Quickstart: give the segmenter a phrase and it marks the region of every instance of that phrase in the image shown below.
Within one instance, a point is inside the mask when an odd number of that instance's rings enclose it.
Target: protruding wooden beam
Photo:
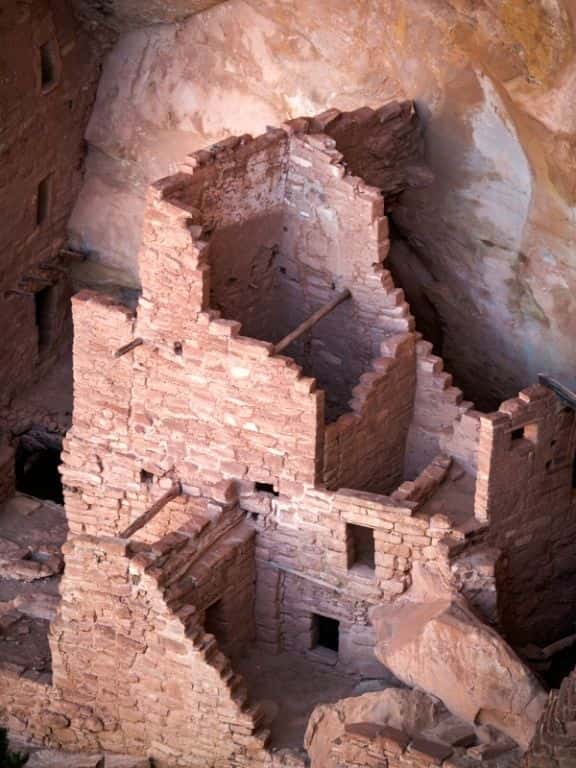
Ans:
[[[308,319],[303,322],[293,331],[276,344],[273,350],[273,354],[278,354],[291,344],[294,341],[311,329],[322,319],[340,304],[351,297],[350,291],[346,289],[336,296],[332,301],[328,303],[311,315]]]
[[[66,261],[83,262],[87,260],[87,254],[79,251],[74,250],[70,248],[62,248],[59,252],[59,256]]]
[[[114,358],[118,358],[122,356],[141,345],[144,344],[144,340],[141,338],[137,338],[123,346],[117,349],[114,354]]]
[[[45,260],[39,263],[38,267],[41,271],[54,272],[62,276],[69,276],[69,269],[58,264],[54,262]]]
[[[120,534],[120,538],[127,539],[131,538],[135,533],[146,525],[172,500],[182,494],[182,485],[178,482],[161,497],[145,512],[141,515]]]
[[[540,384],[549,388],[564,402],[572,408],[576,410],[576,394],[572,391],[552,378],[544,374],[540,373],[538,375],[538,380]]]

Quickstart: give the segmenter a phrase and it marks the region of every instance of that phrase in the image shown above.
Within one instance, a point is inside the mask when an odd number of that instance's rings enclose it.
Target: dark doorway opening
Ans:
[[[62,481],[58,469],[61,462],[61,454],[62,444],[60,435],[51,432],[41,427],[37,427],[20,436],[15,457],[16,489],[20,492],[42,499],[49,500],[59,504],[64,504]]]
[[[214,603],[206,609],[205,616],[204,627],[206,631],[215,637],[221,649],[225,646],[228,640],[228,627],[223,606],[222,599]]]
[[[37,328],[38,338],[38,349],[40,353],[47,349],[52,341],[52,321],[54,302],[54,291],[52,287],[47,287],[34,294],[35,306],[35,320]]]
[[[49,175],[40,181],[37,189],[36,212],[36,223],[39,228],[48,218],[50,213],[52,197],[52,175]]]
[[[337,653],[339,649],[339,621],[332,618],[316,614],[313,614],[312,631],[312,647],[326,649]]]
[[[56,82],[56,60],[55,45],[54,41],[50,40],[49,41],[40,46],[40,63],[41,85],[42,91],[45,91],[51,88]]]

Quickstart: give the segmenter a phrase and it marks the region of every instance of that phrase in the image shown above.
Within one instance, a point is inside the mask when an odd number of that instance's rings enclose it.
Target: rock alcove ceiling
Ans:
[[[450,2],[446,0],[378,0],[307,2],[303,0],[229,0],[204,10],[210,2],[82,2],[83,17],[91,19],[92,29],[114,28],[117,40],[106,57],[95,107],[87,132],[89,150],[85,183],[70,222],[75,244],[103,263],[123,270],[137,282],[136,258],[147,182],[173,171],[182,155],[232,134],[261,132],[267,124],[333,107],[349,110],[367,105],[375,107],[393,98],[413,98],[425,127],[427,159],[436,182],[426,190],[405,194],[393,213],[397,235],[390,262],[420,320],[464,390],[481,407],[491,407],[545,370],[572,386],[576,364],[574,219],[576,110],[572,96],[576,75],[573,2],[533,0]]]

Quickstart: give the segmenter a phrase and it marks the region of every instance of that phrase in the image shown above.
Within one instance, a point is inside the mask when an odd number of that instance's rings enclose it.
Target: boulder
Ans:
[[[373,609],[372,618],[378,639],[375,651],[378,658],[403,682],[440,698],[455,715],[471,723],[492,725],[511,737],[523,748],[527,748],[547,698],[542,686],[500,635],[477,618],[460,596],[425,602],[405,602],[391,606],[380,606]]]
[[[311,761],[311,768],[335,768],[337,762],[332,753],[333,745],[341,739],[348,725],[360,723],[369,723],[379,725],[387,725],[405,733],[418,733],[438,724],[443,711],[447,714],[441,702],[419,691],[395,688],[389,688],[382,691],[366,693],[360,696],[340,700],[334,703],[318,705],[313,711],[307,726],[304,744]]]

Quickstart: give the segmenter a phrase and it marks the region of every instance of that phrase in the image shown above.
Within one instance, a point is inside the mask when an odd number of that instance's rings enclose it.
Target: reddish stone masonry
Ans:
[[[556,628],[573,620],[569,599],[554,603],[558,583],[576,560],[568,547],[575,526],[571,482],[575,445],[574,419],[547,390],[533,386],[489,416],[474,411],[415,329],[409,308],[384,265],[389,246],[384,200],[380,190],[346,171],[367,162],[357,137],[386,133],[386,109],[298,120],[260,136],[232,138],[188,158],[178,173],[150,187],[139,261],[142,291],[136,307],[87,290],[74,296],[74,418],[64,445],[62,472],[69,529],[60,607],[49,632],[53,666],[51,679],[2,666],[0,704],[10,728],[61,748],[151,755],[159,766],[270,766],[282,759],[270,751],[262,714],[233,665],[251,642],[268,652],[295,651],[317,660],[318,616],[338,622],[339,640],[334,667],[366,675],[379,674],[368,610],[409,590],[414,562],[434,561],[490,621],[498,620],[497,600],[506,607],[510,635],[526,630],[544,635],[552,619]],[[346,288],[352,296],[279,356],[273,348],[287,333]],[[179,492],[128,539],[121,535],[174,486]],[[500,560],[475,571],[471,555],[486,548],[500,548]],[[427,765],[414,743],[408,749],[405,765]]]

